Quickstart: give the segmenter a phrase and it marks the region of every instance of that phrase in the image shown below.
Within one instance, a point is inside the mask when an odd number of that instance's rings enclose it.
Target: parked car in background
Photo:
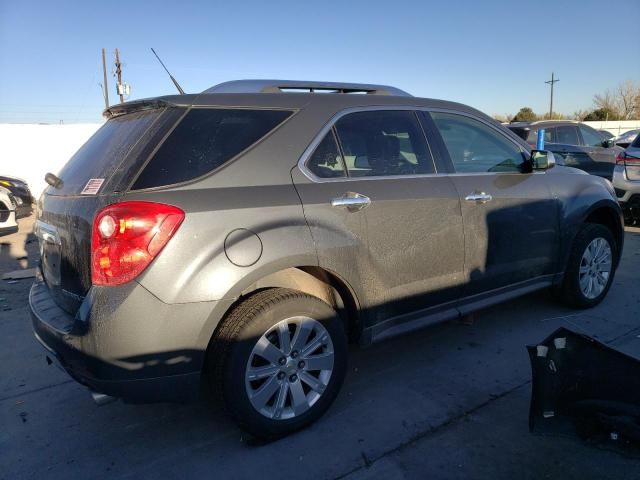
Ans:
[[[615,137],[616,136],[607,130],[601,129],[600,129],[598,130],[597,130],[605,140],[607,140],[611,139]]]
[[[601,303],[612,283],[624,242],[621,211],[609,182],[575,169],[555,165],[552,152],[531,151],[528,144],[488,116],[463,104],[414,97],[394,87],[338,83],[255,80],[223,83],[198,94],[177,95],[117,104],[106,111],[107,121],[57,175],[47,175],[49,186],[38,202],[35,232],[41,247],[40,269],[29,298],[35,334],[50,358],[58,361],[74,379],[90,388],[98,402],[109,396],[136,402],[183,400],[198,394],[203,383],[226,404],[227,410],[243,429],[271,439],[301,428],[319,418],[336,398],[347,369],[347,342],[368,344],[462,315],[539,289],[555,288],[563,302],[580,309]]]
[[[554,121],[517,122],[506,125],[511,130],[526,141],[531,147],[535,148],[538,130],[545,129],[544,137],[545,149],[553,152],[558,160],[563,165],[581,169],[591,174],[603,177],[611,180],[617,155],[623,150],[619,147],[613,146],[612,140],[606,140],[601,134],[591,127],[578,121]]]
[[[17,205],[17,211],[16,213],[18,218],[22,218],[30,215],[32,212],[33,197],[27,184],[24,180],[8,176],[0,175],[0,186],[1,186],[9,190],[15,198]]]
[[[623,210],[626,222],[631,223],[640,223],[640,135],[638,135],[629,147],[618,155],[612,182],[614,186],[617,198]]]
[[[624,133],[614,138],[614,144],[623,148],[627,148],[637,137],[640,132],[640,129],[634,129],[636,130],[631,130]]]
[[[16,217],[16,203],[15,199],[10,191],[0,185],[0,236],[7,235],[18,231],[18,225]]]

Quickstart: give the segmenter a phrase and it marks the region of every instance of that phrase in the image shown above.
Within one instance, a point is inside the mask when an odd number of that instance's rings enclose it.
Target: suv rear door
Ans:
[[[553,273],[558,243],[558,219],[557,204],[550,191],[543,172],[523,173],[526,153],[520,145],[489,123],[463,113],[433,111],[425,115],[425,122],[431,122],[440,135],[433,143],[442,142],[444,148],[440,149],[453,171],[451,177],[460,195],[465,235],[465,297],[519,283],[526,287],[528,281]]]
[[[450,178],[436,174],[431,154],[416,113],[410,110],[367,109],[343,115],[333,127],[327,126],[301,159],[301,167],[293,171],[294,182],[304,205],[304,211],[317,247],[320,266],[337,273],[356,291],[363,310],[367,311],[369,326],[380,321],[451,301],[448,311],[455,310],[452,302],[458,298],[463,274],[463,230],[458,195]]]

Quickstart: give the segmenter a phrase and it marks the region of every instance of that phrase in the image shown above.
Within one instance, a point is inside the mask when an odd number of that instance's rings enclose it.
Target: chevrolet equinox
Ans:
[[[53,360],[93,393],[95,401],[117,398],[130,402],[184,401],[204,390],[219,398],[240,427],[258,437],[277,438],[319,419],[337,396],[346,371],[348,342],[367,344],[443,321],[540,289],[552,288],[560,300],[580,309],[599,304],[611,286],[623,245],[622,215],[609,181],[554,162],[552,152],[532,151],[525,141],[478,110],[456,103],[414,97],[394,87],[339,83],[254,80],[227,82],[202,92],[127,102],[105,110],[108,120],[56,175],[47,173],[48,188],[38,201],[36,228],[42,261],[29,298],[35,336]]]

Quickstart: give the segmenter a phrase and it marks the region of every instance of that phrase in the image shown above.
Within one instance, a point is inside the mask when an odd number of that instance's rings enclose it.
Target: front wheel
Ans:
[[[606,295],[613,281],[617,256],[617,247],[612,232],[603,225],[595,224],[585,224],[577,234],[570,254],[560,293],[563,301],[571,306],[579,308],[591,308],[600,303]]]
[[[242,429],[258,437],[270,439],[277,438],[307,426],[322,416],[337,396],[346,372],[347,348],[345,329],[335,310],[319,299],[299,292],[283,289],[269,289],[255,294],[236,307],[225,320],[212,346],[213,389],[221,389],[226,409]]]

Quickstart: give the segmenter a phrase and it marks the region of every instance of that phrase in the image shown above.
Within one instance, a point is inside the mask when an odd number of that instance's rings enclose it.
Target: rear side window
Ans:
[[[367,176],[390,176],[434,173],[434,166],[428,150],[424,134],[413,111],[369,111],[349,114],[341,118],[336,124],[336,131],[344,153],[344,160],[350,177]]]
[[[188,181],[206,174],[221,166],[257,142],[291,115],[292,111],[233,109],[191,109],[165,141],[138,177],[132,188],[140,189],[168,185]]]

